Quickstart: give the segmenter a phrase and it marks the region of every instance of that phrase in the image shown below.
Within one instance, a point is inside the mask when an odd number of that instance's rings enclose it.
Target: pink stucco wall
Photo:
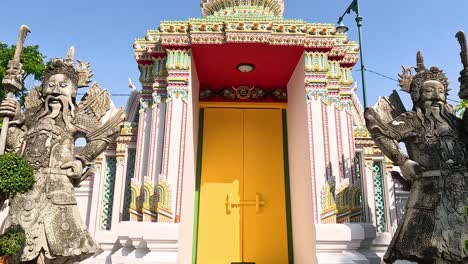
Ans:
[[[304,59],[301,58],[288,84],[288,100],[287,117],[289,166],[291,201],[292,225],[295,263],[302,264],[316,263],[315,246],[314,211],[312,195],[311,170],[309,146],[308,125],[305,83],[305,70]]]
[[[199,116],[199,82],[195,64],[192,59],[191,76],[189,86],[189,93],[186,130],[184,164],[184,175],[182,191],[182,203],[180,225],[180,230],[178,263],[190,263],[192,255],[193,234],[194,220],[194,211],[195,185],[196,177],[197,155],[198,132]]]

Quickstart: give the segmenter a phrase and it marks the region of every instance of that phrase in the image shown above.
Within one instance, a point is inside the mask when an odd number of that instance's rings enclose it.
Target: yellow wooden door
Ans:
[[[199,220],[197,264],[214,264],[231,263],[231,261],[238,261],[242,260],[241,245],[241,217],[239,208],[232,208],[228,214],[225,202],[228,194],[239,197],[241,190],[240,178],[242,174],[243,152],[243,111],[234,109],[205,109],[204,114],[203,143],[202,163],[200,193]]]
[[[203,144],[198,235],[197,264],[229,264],[235,262],[253,262],[257,264],[288,263],[286,212],[283,160],[282,125],[281,109],[241,109],[209,108],[204,110]]]
[[[258,199],[265,204],[258,209],[252,206],[243,206],[243,261],[248,262],[253,262],[257,264],[288,263],[287,223],[285,195],[283,149],[282,128],[282,114],[280,109],[253,109],[244,111],[244,192],[244,199],[252,200]]]

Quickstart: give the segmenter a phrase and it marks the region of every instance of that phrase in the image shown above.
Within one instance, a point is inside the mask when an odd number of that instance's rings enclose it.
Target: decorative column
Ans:
[[[387,228],[386,226],[388,232],[395,232],[398,224],[398,220],[397,213],[398,215],[396,204],[396,193],[397,191],[395,187],[395,181],[392,179],[391,172],[394,168],[393,163],[388,157],[384,157],[384,161],[385,167],[383,180],[385,201],[386,205],[387,223]]]
[[[305,71],[305,85],[307,100],[307,123],[309,147],[311,177],[312,203],[314,210],[314,223],[320,223],[320,215],[324,207],[321,190],[328,184],[328,181],[331,177],[331,171],[329,165],[330,161],[328,139],[328,122],[325,110],[326,106],[321,99],[325,97],[327,93],[327,82],[328,60],[327,50],[331,48],[325,47],[322,49],[317,49],[306,51],[304,55]],[[319,174],[325,176],[320,178]]]
[[[385,201],[384,178],[384,168],[382,160],[373,160],[373,180],[375,193],[375,197],[376,207],[375,209],[377,229],[378,232],[387,232],[387,225],[386,208]]]
[[[364,160],[363,180],[362,185],[363,183],[363,189],[365,189],[365,200],[366,202],[364,206],[364,211],[366,216],[367,222],[373,224],[371,225],[377,226],[377,218],[375,213],[376,205],[375,199],[374,176],[374,163],[373,154],[374,152],[372,146],[367,145],[363,148]]]
[[[354,185],[359,187],[359,191],[362,195],[361,207],[362,209],[361,217],[363,222],[375,224],[375,216],[372,212],[375,207],[374,191],[372,179],[373,177],[372,169],[373,165],[373,142],[368,131],[365,126],[354,125],[354,142],[356,150],[355,165],[355,176]]]
[[[345,50],[340,45],[336,45],[328,53],[328,63],[329,65],[327,75],[327,92],[326,97],[321,99],[326,104],[325,109],[328,122],[327,126],[328,142],[325,143],[329,145],[329,160],[330,158],[329,166],[332,171],[331,175],[335,177],[336,185],[335,191],[336,191],[335,195],[337,195],[342,185],[343,185],[344,171],[342,160],[343,149],[343,145],[341,129],[341,122],[339,108],[341,108],[340,95],[340,86],[339,81],[341,77],[340,62],[345,54]]]
[[[166,104],[165,102],[167,94],[167,76],[166,61],[167,59],[165,49],[161,46],[156,46],[153,52],[150,53],[153,63],[153,74],[154,82],[152,86],[153,89],[152,94],[152,105],[151,110],[152,120],[150,132],[151,135],[148,158],[148,176],[154,187],[155,188],[158,182],[158,177],[161,172],[161,168],[163,140],[165,124],[165,116]]]
[[[94,169],[95,171],[92,181],[92,190],[93,188],[91,207],[92,208],[91,213],[90,220],[88,228],[91,234],[94,236],[99,229],[102,209],[102,198],[104,190],[104,184],[105,176],[102,171],[103,169],[103,153],[95,159]]]
[[[182,188],[184,161],[187,109],[189,90],[189,86],[191,59],[191,50],[187,47],[166,48],[167,56],[166,67],[168,72],[167,81],[166,122],[165,126],[163,156],[162,172],[170,186],[175,199],[172,199],[171,204],[172,211],[175,212],[175,217],[174,222],[180,222],[180,216],[182,197]]]
[[[122,179],[118,179],[118,181],[121,181],[120,191],[121,195],[118,209],[120,213],[119,221],[129,221],[130,219],[129,211],[131,202],[132,195],[131,190],[131,182],[135,175],[135,169],[136,151],[135,147],[136,141],[137,128],[135,127],[133,122],[125,122],[121,132],[121,134],[117,140],[117,144],[121,144],[124,146],[117,147],[117,156],[121,156],[124,155],[124,171],[117,175]]]
[[[117,160],[115,156],[105,156],[105,174],[104,191],[102,199],[103,199],[102,210],[102,214],[100,226],[101,230],[110,230],[112,222],[112,213],[114,198],[115,176],[116,174]]]
[[[148,58],[138,60],[138,64],[140,72],[140,77],[139,79],[142,85],[140,102],[139,119],[136,151],[137,151],[135,171],[135,178],[140,182],[140,186],[143,186],[145,176],[147,176],[148,170],[147,166],[148,160],[148,152],[149,146],[151,122],[152,116],[149,107],[152,102],[152,94],[153,90],[152,87],[154,76],[154,68],[153,61]]]
[[[114,182],[114,191],[112,209],[112,226],[116,226],[122,220],[123,212],[125,190],[126,182],[125,183],[126,177],[127,168],[126,170],[127,158],[127,144],[121,139],[117,139],[116,156],[116,169]]]
[[[135,148],[127,148],[127,169],[126,173],[125,186],[124,203],[122,217],[122,221],[129,221],[130,219],[130,208],[132,196],[131,183],[133,176],[134,178],[135,167],[136,153]]]

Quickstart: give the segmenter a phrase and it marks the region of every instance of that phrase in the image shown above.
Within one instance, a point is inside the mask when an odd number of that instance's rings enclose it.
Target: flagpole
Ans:
[[[368,107],[367,106],[366,86],[365,81],[365,69],[363,57],[362,38],[361,34],[361,30],[363,18],[360,16],[359,11],[359,5],[358,0],[354,0],[356,1],[356,12],[357,16],[355,20],[357,24],[358,30],[358,34],[360,49],[359,47],[360,54],[361,74],[362,81],[363,101],[364,108]]]
[[[339,17],[338,24],[339,26],[342,21],[345,15],[351,13],[352,10],[356,13],[356,17],[355,20],[357,24],[358,29],[358,33],[360,57],[360,62],[361,68],[360,66],[361,76],[362,85],[363,99],[363,105],[365,109],[367,106],[366,83],[365,85],[365,69],[363,57],[363,50],[361,30],[363,18],[360,16],[359,9],[359,4],[358,0],[353,0],[346,10],[343,14],[343,15]]]
[[[339,28],[341,32],[345,32],[349,29],[342,24],[343,17],[347,14],[350,14],[352,10],[357,14],[355,20],[357,24],[358,29],[359,47],[360,54],[361,74],[362,87],[363,97],[363,105],[365,109],[367,106],[366,86],[365,81],[365,69],[363,57],[362,41],[361,30],[363,18],[360,16],[359,9],[359,5],[358,0],[353,0],[346,10],[343,15],[339,17],[337,31]],[[365,186],[364,181],[365,181],[364,177],[360,177],[359,182],[360,180],[362,202],[361,209],[362,209],[361,216],[361,221],[366,222],[369,217],[369,210],[367,204],[367,195],[366,191],[364,187]]]

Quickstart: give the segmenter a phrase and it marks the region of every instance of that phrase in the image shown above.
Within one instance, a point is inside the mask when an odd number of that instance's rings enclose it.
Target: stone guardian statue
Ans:
[[[8,97],[0,104],[0,117],[11,117],[6,142],[6,151],[16,152],[26,159],[33,168],[36,181],[32,190],[24,194],[18,194],[11,197],[8,220],[11,225],[20,225],[25,231],[27,239],[19,263],[38,263],[69,264],[86,259],[94,254],[98,248],[96,243],[90,235],[81,220],[77,205],[74,188],[92,173],[92,162],[118,136],[124,116],[124,109],[116,109],[111,102],[109,93],[94,83],[89,89],[77,105],[76,98],[78,88],[89,86],[91,74],[88,63],[78,61],[76,66],[73,58],[74,50],[72,46],[66,59],[57,58],[52,60],[47,64],[42,85],[30,91],[25,100],[25,110],[21,111],[17,100]],[[75,152],[75,139],[82,137],[88,142],[80,152]]]
[[[468,110],[460,120],[454,113],[451,105],[447,103],[447,99],[449,82],[443,71],[436,67],[426,68],[422,53],[417,53],[417,65],[414,69],[416,74],[412,73],[413,68],[403,68],[403,72],[400,76],[400,85],[404,91],[410,93],[413,104],[412,110],[406,112],[396,93],[380,100],[376,106],[366,109],[365,116],[367,127],[375,143],[396,166],[400,166],[402,184],[411,188],[403,220],[399,225],[384,259],[385,263],[392,263],[397,260],[407,260],[419,263],[468,263],[468,251],[464,246],[464,240],[468,238],[468,220],[463,210],[468,203],[468,151]],[[405,143],[407,154],[400,149],[399,142]]]

